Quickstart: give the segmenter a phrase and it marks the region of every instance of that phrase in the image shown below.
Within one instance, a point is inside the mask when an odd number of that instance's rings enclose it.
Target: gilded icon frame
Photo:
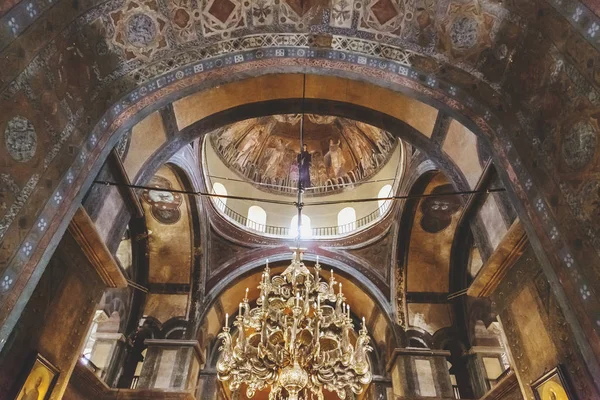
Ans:
[[[531,387],[534,393],[535,400],[549,400],[554,398],[548,394],[552,392],[554,395],[556,400],[576,400],[563,367],[559,364],[554,368],[544,374],[538,379],[531,383]]]
[[[58,379],[60,372],[53,364],[39,353],[35,353],[31,358],[31,361],[27,364],[27,368],[23,374],[22,380],[14,399],[17,400],[28,399],[27,395],[32,388],[37,391],[38,391],[37,400],[48,400],[50,397]],[[40,383],[36,385],[39,379]]]

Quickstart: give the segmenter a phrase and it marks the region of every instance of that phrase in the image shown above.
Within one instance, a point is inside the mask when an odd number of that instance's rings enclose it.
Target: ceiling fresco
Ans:
[[[385,165],[398,143],[389,132],[363,123],[336,117],[307,114],[304,123],[304,142],[312,158],[309,170],[311,185],[307,190],[307,194],[320,194],[331,193],[353,184],[368,180]],[[301,115],[295,114],[251,119],[233,124],[213,132],[210,136],[210,142],[218,155],[230,168],[245,178],[258,184],[260,189],[282,193],[295,194],[299,177],[297,157],[300,150],[299,139]]]
[[[277,71],[337,74],[396,88],[430,100],[476,125],[475,134],[489,133],[496,159],[523,206],[521,211],[539,237],[538,247],[546,250],[551,265],[578,315],[586,317],[585,334],[593,339],[595,352],[600,355],[600,302],[583,296],[579,288],[586,284],[599,291],[600,227],[597,223],[600,153],[597,149],[600,75],[600,21],[593,1],[400,0],[312,1],[281,0],[245,1],[238,0],[168,1],[160,0],[12,1],[0,7],[0,47],[3,63],[0,72],[0,132],[4,134],[0,157],[4,162],[0,176],[3,185],[0,200],[0,268],[4,284],[0,289],[4,308],[0,314],[0,347],[25,304],[61,229],[77,202],[78,192],[85,191],[102,158],[116,142],[116,136],[142,118],[140,110],[153,112],[191,88],[215,87],[233,79]]]
[[[145,189],[142,193],[142,198],[150,205],[152,215],[155,219],[163,224],[175,224],[181,217],[181,213],[180,208],[183,201],[182,194],[157,190]],[[172,189],[171,183],[169,180],[157,175],[155,175],[148,184],[148,186],[160,189]]]
[[[453,215],[457,213],[461,207],[461,202],[459,196],[438,196],[436,197],[427,197],[421,204],[421,211],[423,214],[420,221],[421,228],[428,233],[436,233],[441,231],[448,227],[452,222]],[[453,193],[454,189],[451,184],[436,186],[431,192],[431,194]]]
[[[434,297],[448,293],[450,281],[450,269],[452,245],[455,238],[457,225],[463,208],[459,196],[433,196],[420,199],[414,214],[414,223],[411,228],[409,245],[403,271],[400,267],[398,273],[405,275],[399,280],[406,285],[397,287],[397,307],[406,313],[406,321],[398,321],[402,324],[407,323],[407,327],[421,329],[433,335],[438,330],[444,327],[451,326],[454,318],[452,308],[445,302],[436,304],[415,300],[415,294],[422,294]],[[425,195],[453,192],[453,187],[441,172],[433,177],[424,190]],[[406,304],[403,303],[406,295]]]
[[[180,194],[146,189],[141,193],[142,205],[145,211],[146,224],[149,231],[148,248],[149,265],[148,270],[148,282],[162,284],[188,284],[190,280],[190,271],[193,261],[192,251],[193,247],[193,233],[191,229],[191,213],[189,200]],[[164,164],[150,182],[150,187],[183,190],[184,188],[173,168]]]

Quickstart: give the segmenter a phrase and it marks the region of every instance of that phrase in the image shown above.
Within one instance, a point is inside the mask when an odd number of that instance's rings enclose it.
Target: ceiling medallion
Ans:
[[[223,342],[217,368],[218,377],[234,393],[246,387],[246,396],[251,399],[258,391],[269,390],[269,400],[324,400],[323,389],[336,393],[340,399],[347,399],[351,393],[360,394],[373,378],[367,353],[372,350],[364,318],[359,333],[355,332],[350,312],[350,306],[346,304],[341,283],[337,284],[332,271],[328,283],[320,278],[321,268],[317,258],[313,274],[302,262],[302,252],[298,249],[293,256],[292,262],[281,275],[270,276],[268,261],[259,286],[260,294],[255,307],[251,308],[247,293],[239,307],[239,313],[233,325],[236,329],[237,337],[234,344],[227,314],[224,329],[218,336]],[[335,293],[336,285],[340,290]]]

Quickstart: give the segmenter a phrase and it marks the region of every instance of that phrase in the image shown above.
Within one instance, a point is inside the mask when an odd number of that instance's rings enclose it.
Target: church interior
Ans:
[[[0,400],[451,400],[600,400],[600,108],[600,4],[587,0],[0,0],[0,293]]]

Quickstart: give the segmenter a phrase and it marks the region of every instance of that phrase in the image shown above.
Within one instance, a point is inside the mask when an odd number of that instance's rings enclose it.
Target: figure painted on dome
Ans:
[[[305,189],[311,186],[310,177],[310,168],[312,160],[312,156],[308,151],[307,145],[303,143],[302,150],[298,155],[297,160],[299,175],[299,181],[298,179],[300,190]]]
[[[238,153],[233,163],[238,165],[240,169],[244,170],[249,162],[252,161],[253,156],[257,148],[264,130],[263,128],[259,128],[252,131],[243,139],[241,143],[238,147]]]
[[[343,176],[345,171],[343,169],[345,161],[343,153],[340,146],[341,142],[338,138],[337,144],[332,140],[334,139],[330,139],[329,144],[329,150],[325,157],[325,163],[327,167],[331,169],[332,175],[336,178]]]
[[[277,138],[273,140],[275,142],[273,147],[270,147],[265,150],[264,175],[262,175],[266,178],[281,178],[281,166],[284,160],[289,142],[284,143],[281,138]]]
[[[216,142],[218,149],[224,152],[229,148],[231,144],[235,142],[238,138],[246,132],[254,125],[257,123],[256,119],[250,119],[248,120],[242,121],[232,125],[230,125],[220,131],[216,138]]]
[[[394,140],[389,133],[383,130],[361,122],[356,121],[356,125],[362,133],[366,135],[375,145],[380,153],[385,154],[392,149],[394,144]]]

